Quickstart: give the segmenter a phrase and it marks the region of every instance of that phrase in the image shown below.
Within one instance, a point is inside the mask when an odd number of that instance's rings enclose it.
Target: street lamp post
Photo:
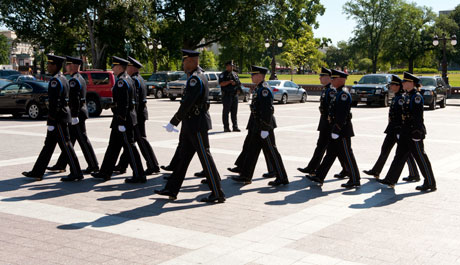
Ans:
[[[153,48],[154,55],[153,67],[154,66],[153,72],[157,72],[157,50],[160,50],[162,48],[162,44],[161,41],[153,40],[153,42],[149,42],[148,45],[149,50],[152,50]],[[154,45],[155,43],[156,45],[156,46]]]
[[[86,69],[85,68],[85,63],[83,59],[82,51],[84,52],[86,48],[85,44],[83,43],[78,43],[77,46],[77,51],[79,52],[80,58],[83,61],[82,70]]]
[[[275,57],[276,53],[276,47],[281,48],[283,45],[283,43],[281,39],[277,40],[275,39],[271,39],[273,40],[266,39],[264,44],[267,49],[271,46],[272,46],[272,52],[271,71],[270,80],[274,80],[276,76],[276,61]],[[275,47],[275,43],[276,45]]]
[[[449,84],[448,78],[447,75],[447,62],[446,47],[447,41],[451,40],[451,45],[454,46],[457,44],[457,39],[456,35],[452,35],[451,38],[447,38],[445,33],[439,38],[436,34],[433,39],[433,44],[434,46],[438,46],[440,41],[442,42],[442,51],[443,55],[442,62],[442,77],[445,83]]]

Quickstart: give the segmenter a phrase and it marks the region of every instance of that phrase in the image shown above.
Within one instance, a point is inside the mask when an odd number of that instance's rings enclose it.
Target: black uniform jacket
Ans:
[[[139,73],[136,73],[131,76],[133,80],[136,87],[137,99],[137,116],[138,122],[144,121],[149,119],[148,118],[147,99],[147,85],[146,87],[145,81]]]
[[[48,107],[49,111],[47,121],[47,125],[54,126],[58,123],[71,123],[71,112],[69,106],[69,84],[65,76],[60,73],[58,73],[49,80],[48,89]]]
[[[71,79],[69,80],[70,94],[70,106],[72,117],[78,117],[80,121],[87,120],[89,116],[86,104],[87,85],[85,80],[80,73],[77,72],[71,76]]]
[[[136,90],[135,85],[131,77],[125,72],[122,72],[118,77],[116,81],[112,90],[114,105],[116,106],[112,108],[114,115],[112,122],[111,127],[122,125],[128,127],[133,126],[137,124],[136,97]]]
[[[343,137],[353,137],[354,135],[353,127],[351,121],[352,116],[351,113],[351,103],[352,101],[351,96],[348,92],[344,87],[337,88],[337,92],[331,100],[330,102],[329,115],[329,120],[331,128],[331,132]]]
[[[426,134],[426,129],[424,123],[423,110],[424,112],[424,100],[422,95],[415,89],[413,89],[405,95],[404,100],[402,120],[403,119],[402,129],[402,133],[409,137],[413,139],[424,139]]]
[[[277,127],[276,120],[274,116],[273,98],[273,93],[266,82],[261,82],[263,83],[258,84],[253,94],[252,102],[250,106],[251,114],[248,122],[247,129],[251,131],[268,131],[272,130]]]

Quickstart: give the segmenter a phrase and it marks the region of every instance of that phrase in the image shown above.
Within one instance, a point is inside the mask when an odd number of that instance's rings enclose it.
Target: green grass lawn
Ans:
[[[298,84],[320,84],[319,81],[319,76],[317,75],[293,75],[293,81]],[[454,87],[460,87],[460,73],[451,73],[453,74],[449,74],[449,81],[451,86]],[[362,76],[363,75],[350,75],[347,81],[347,85],[352,85],[354,81],[358,81]],[[239,76],[242,83],[251,83],[250,77],[249,74],[241,74]],[[291,75],[278,75],[278,79],[283,80],[291,80]],[[434,74],[425,74],[428,76],[432,76]]]

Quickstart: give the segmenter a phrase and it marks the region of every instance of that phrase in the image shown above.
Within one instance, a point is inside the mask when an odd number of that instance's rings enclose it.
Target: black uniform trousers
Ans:
[[[129,163],[133,171],[133,178],[144,178],[144,172],[139,153],[134,143],[133,131],[134,133],[133,127],[126,127],[126,132],[121,132],[118,130],[118,126],[113,126],[111,132],[107,149],[100,169],[100,173],[106,176],[111,176],[113,172],[114,167],[118,158],[122,147],[123,147],[124,151],[128,153],[129,159]]]
[[[77,140],[79,144],[84,156],[89,168],[94,168],[98,167],[98,162],[93,148],[89,139],[87,135],[85,120],[80,120],[79,124],[73,125],[69,125],[70,136],[70,140],[73,146],[74,146]],[[63,169],[65,169],[67,164],[67,155],[62,151],[56,164],[56,167]]]
[[[326,155],[320,165],[316,171],[316,176],[322,180],[324,180],[334,162],[337,157],[344,162],[345,168],[350,175],[350,180],[354,183],[359,182],[360,178],[359,170],[351,146],[351,138],[339,136],[339,139],[331,139],[328,145]]]
[[[244,141],[242,151],[238,157],[234,164],[239,168],[241,169],[244,165],[248,153],[251,148],[250,141],[250,136],[249,131]],[[275,172],[273,166],[270,162],[269,156],[267,152],[267,149],[263,148],[262,149],[265,159],[267,165],[267,169],[269,173]]]
[[[376,173],[380,174],[384,166],[385,162],[386,162],[391,151],[398,140],[396,134],[392,133],[388,133],[385,138],[381,148],[381,152],[375,164],[371,170],[372,171]],[[409,176],[411,176],[419,178],[419,174],[414,158],[412,154],[409,154],[407,161],[407,163],[409,171]]]
[[[228,118],[230,112],[231,118],[233,126],[234,129],[239,127],[238,126],[237,120],[238,102],[238,95],[236,94],[229,94],[225,93],[222,98],[223,108],[222,120],[223,122],[224,128],[229,128],[229,122]]]
[[[173,171],[179,164],[180,160],[180,156],[183,140],[184,142],[184,135],[181,133],[180,132],[179,139],[178,146],[177,146],[174,154],[168,166],[172,168]]]
[[[432,187],[436,187],[436,182],[433,173],[432,169],[431,164],[426,153],[425,153],[423,140],[417,141],[413,141],[410,137],[401,135],[397,148],[395,157],[385,178],[385,179],[391,183],[396,184],[399,178],[404,167],[404,164],[407,160],[410,154],[414,156],[416,162],[424,178],[424,185]]]
[[[152,169],[159,170],[158,164],[159,166],[158,161],[150,144],[147,139],[145,127],[145,121],[138,121],[138,124],[134,128],[134,138],[137,143],[142,155],[146,161],[147,167],[148,169]],[[126,169],[129,163],[129,153],[125,149],[120,158],[118,166],[122,169]]]
[[[245,160],[244,164],[241,171],[240,176],[247,179],[252,179],[257,162],[261,149],[264,149],[265,154],[267,154],[266,159],[268,159],[270,164],[274,166],[274,171],[276,174],[276,178],[282,181],[287,181],[288,179],[286,171],[280,154],[276,146],[274,131],[272,130],[269,131],[269,136],[264,139],[261,138],[260,131],[253,131],[249,130],[249,146]]]
[[[32,175],[38,177],[43,176],[45,172],[56,146],[57,143],[61,150],[62,154],[64,154],[65,163],[69,163],[72,176],[78,177],[82,175],[82,173],[78,159],[76,155],[72,144],[70,140],[68,126],[66,123],[57,123],[53,131],[47,131],[47,133],[44,145],[34,166],[32,170]]]
[[[308,169],[312,172],[314,172],[320,165],[328,146],[330,141],[332,140],[331,137],[331,132],[328,130],[321,130],[319,134],[319,136],[315,150],[311,159],[307,166]],[[342,157],[339,156],[339,161],[342,167],[342,173],[347,174],[349,174],[347,170],[346,171],[345,161],[343,161]]]
[[[180,150],[178,163],[173,172],[169,178],[165,188],[166,189],[177,195],[185,178],[186,173],[193,156],[197,153],[204,171],[207,183],[213,195],[217,197],[225,197],[225,196],[221,188],[221,179],[210,151],[209,140],[207,131],[197,132],[186,132],[182,129],[180,133]]]

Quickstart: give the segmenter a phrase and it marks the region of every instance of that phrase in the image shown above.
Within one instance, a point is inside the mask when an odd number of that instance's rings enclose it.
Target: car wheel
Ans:
[[[383,101],[381,102],[381,106],[384,107],[388,107],[388,104],[389,98],[388,94],[386,94]]]
[[[435,110],[436,108],[437,97],[435,95],[432,102],[429,106],[430,111],[431,110]]]
[[[443,98],[443,99],[440,103],[440,108],[445,108],[446,106],[447,96],[446,94]]]
[[[155,95],[156,98],[158,99],[163,98],[163,94],[164,95],[162,90],[161,89],[157,89]]]
[[[353,107],[357,107],[358,103],[358,101],[352,101],[351,106]]]
[[[176,97],[170,97],[169,99],[172,101],[176,100]]]
[[[94,117],[99,117],[102,111],[101,105],[99,101],[96,97],[92,96],[88,98],[86,103],[89,115],[89,116]]]
[[[305,103],[306,101],[306,93],[303,93],[301,98],[300,103]]]
[[[281,99],[280,102],[282,104],[287,104],[288,100],[288,98],[286,94],[283,94]]]
[[[36,120],[40,118],[41,116],[41,111],[39,106],[35,103],[30,103],[27,108],[27,113],[30,118]]]

